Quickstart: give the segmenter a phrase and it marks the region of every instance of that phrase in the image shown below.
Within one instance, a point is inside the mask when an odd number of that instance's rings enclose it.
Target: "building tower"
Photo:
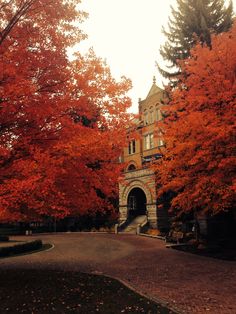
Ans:
[[[154,76],[152,86],[145,100],[139,99],[139,118],[134,121],[135,125],[135,131],[127,130],[128,145],[124,149],[123,156],[123,160],[125,167],[124,174],[119,183],[119,216],[120,223],[130,220],[140,215],[146,215],[151,228],[164,229],[168,229],[168,219],[167,214],[163,208],[159,208],[158,204],[157,195],[155,175],[150,166],[150,162],[154,159],[161,158],[164,144],[159,124],[162,119],[162,110],[164,95],[164,91],[156,85],[156,80]]]

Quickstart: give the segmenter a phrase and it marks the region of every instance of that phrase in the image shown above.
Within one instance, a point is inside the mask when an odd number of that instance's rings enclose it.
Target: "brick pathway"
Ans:
[[[131,235],[86,234],[72,233],[70,234],[44,235],[38,236],[45,242],[53,243],[56,247],[51,250],[28,255],[4,259],[0,259],[0,268],[17,268],[50,268],[68,270],[74,270],[104,274],[118,278],[137,290],[157,300],[161,300],[173,307],[177,308],[183,313],[236,314],[236,262],[224,261],[211,258],[198,256],[165,248],[165,243],[160,240]],[[16,237],[22,240],[26,237]]]

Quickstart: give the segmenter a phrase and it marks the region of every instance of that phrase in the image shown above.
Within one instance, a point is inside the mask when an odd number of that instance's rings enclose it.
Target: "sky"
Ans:
[[[155,76],[157,85],[162,87],[165,82],[159,73],[155,64],[163,62],[158,50],[165,41],[165,37],[162,33],[162,26],[166,26],[171,12],[170,5],[175,6],[176,0],[81,0],[80,10],[83,10],[89,14],[88,19],[80,26],[88,36],[88,39],[79,44],[79,50],[85,52],[92,46],[96,55],[106,60],[111,69],[112,74],[118,81],[123,75],[131,79],[133,87],[128,94],[131,98],[133,103],[131,111],[137,112],[138,108],[138,98],[145,99],[150,89],[153,82],[153,76]],[[233,0],[234,8],[236,8],[236,0]]]

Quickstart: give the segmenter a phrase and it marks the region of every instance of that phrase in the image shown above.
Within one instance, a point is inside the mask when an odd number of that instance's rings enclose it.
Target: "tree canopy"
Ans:
[[[182,75],[182,81],[175,90],[172,90],[170,104],[165,106],[166,116],[162,126],[166,143],[166,150],[162,159],[156,167],[162,186],[159,190],[159,196],[166,192],[171,191],[174,196],[170,208],[179,214],[185,212],[199,212],[214,215],[221,212],[230,210],[234,207],[236,183],[235,179],[236,159],[235,125],[236,97],[236,23],[229,32],[211,36],[211,48],[199,44],[191,50],[190,58],[179,62],[180,69],[188,75]]]
[[[180,70],[178,66],[178,60],[182,60],[189,57],[191,48],[198,42],[205,44],[210,47],[211,45],[211,34],[218,34],[229,30],[232,25],[233,19],[233,8],[232,0],[226,8],[223,0],[177,0],[177,8],[171,7],[172,15],[169,19],[168,27],[167,29],[163,28],[163,32],[166,37],[166,42],[160,49],[160,53],[163,59],[167,61],[166,68],[158,66],[159,70],[163,76],[174,81]]]
[[[78,25],[87,15],[79,10],[79,0],[11,0],[0,0],[0,170],[0,221],[13,220],[37,220],[44,216],[62,217],[85,212],[89,210],[99,210],[112,209],[111,199],[117,195],[117,179],[120,167],[117,162],[125,137],[125,125],[130,118],[126,112],[131,100],[125,95],[131,85],[129,80],[124,77],[117,83],[112,76],[108,66],[91,51],[86,55],[76,54],[74,61],[68,61],[67,48],[82,41],[85,37]]]

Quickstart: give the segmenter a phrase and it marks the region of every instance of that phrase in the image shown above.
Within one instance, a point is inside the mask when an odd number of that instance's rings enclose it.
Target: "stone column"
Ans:
[[[120,205],[119,208],[119,223],[121,223],[127,220],[128,216],[128,209],[127,205]]]
[[[157,208],[155,203],[151,203],[153,204],[148,204],[146,205],[147,211],[147,215],[149,224],[151,228],[157,228]]]

